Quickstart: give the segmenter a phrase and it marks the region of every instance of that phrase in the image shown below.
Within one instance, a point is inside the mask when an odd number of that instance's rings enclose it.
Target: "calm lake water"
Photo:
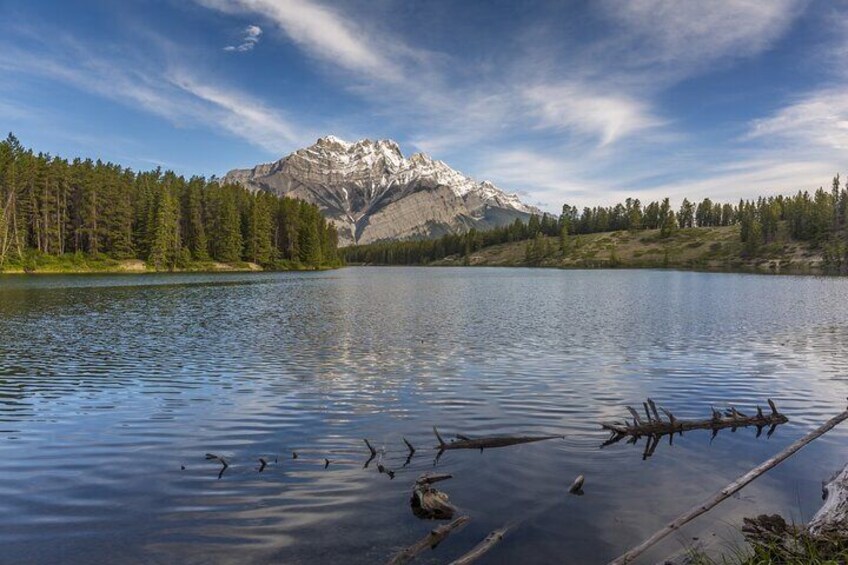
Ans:
[[[413,516],[407,501],[416,476],[433,470],[455,474],[440,487],[473,520],[418,562],[441,564],[467,551],[493,529],[510,522],[517,525],[483,563],[604,563],[845,407],[848,386],[848,280],[650,271],[575,271],[463,268],[351,268],[325,273],[37,277],[0,277],[0,560],[4,563],[381,563],[435,526]],[[720,548],[738,543],[733,530],[743,516],[779,512],[801,523],[821,506],[821,483],[848,461],[848,426],[834,430],[651,552],[644,563],[671,555],[698,538]],[[607,436],[597,423],[626,416],[625,404],[637,405],[648,395],[680,417],[708,417],[711,408],[735,404],[744,412],[771,396],[791,420],[768,439],[749,428],[722,432],[711,442],[709,432],[692,432],[660,445],[653,457],[642,460],[643,443],[598,448]],[[563,434],[565,439],[483,451],[449,451],[434,465],[434,423],[444,435]],[[362,437],[385,449],[384,464],[397,472],[393,479],[364,464],[369,456]],[[578,474],[586,475],[585,496],[569,496],[566,488]],[[225,456],[232,463],[219,480],[219,465],[204,458],[207,451]],[[408,466],[402,436],[419,448]],[[271,463],[258,473],[260,456]]]

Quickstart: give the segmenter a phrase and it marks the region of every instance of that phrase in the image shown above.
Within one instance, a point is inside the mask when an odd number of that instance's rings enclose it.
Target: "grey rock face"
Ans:
[[[488,182],[479,183],[422,153],[405,158],[396,142],[389,140],[374,141],[366,139],[351,144],[329,135],[320,139],[312,146],[299,150],[274,163],[259,165],[251,169],[234,170],[225,175],[224,181],[239,183],[253,190],[262,190],[308,201],[320,207],[327,218],[337,226],[341,245],[362,244],[383,240],[419,239],[466,231],[472,228],[485,229],[510,223],[517,218],[526,219],[533,213],[540,213],[537,209],[523,204],[516,195],[507,194]]]

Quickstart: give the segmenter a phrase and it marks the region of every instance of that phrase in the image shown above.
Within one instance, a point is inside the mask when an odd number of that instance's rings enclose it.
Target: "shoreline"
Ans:
[[[303,272],[333,270],[339,268],[332,266],[308,267],[296,264],[287,265],[281,264],[277,267],[264,267],[253,262],[223,263],[211,261],[193,264],[186,267],[167,270],[156,269],[140,259],[119,260],[106,258],[100,259],[85,258],[78,261],[61,261],[28,269],[18,266],[6,269],[0,269],[0,276],[8,275],[15,276],[86,275],[129,275],[180,274],[194,273],[203,274],[290,272]]]

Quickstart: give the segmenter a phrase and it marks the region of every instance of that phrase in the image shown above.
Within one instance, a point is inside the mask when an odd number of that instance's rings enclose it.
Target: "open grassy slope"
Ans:
[[[753,253],[745,251],[740,239],[738,226],[681,229],[664,238],[660,236],[659,230],[647,230],[635,232],[621,231],[575,236],[569,236],[563,253],[558,238],[546,237],[540,245],[541,252],[528,258],[528,242],[524,241],[495,245],[476,251],[467,257],[452,256],[431,264],[442,265],[530,266],[568,268],[668,268],[702,270],[806,274],[818,274],[822,272],[822,252],[807,243],[792,240],[783,229],[774,242],[761,245]]]

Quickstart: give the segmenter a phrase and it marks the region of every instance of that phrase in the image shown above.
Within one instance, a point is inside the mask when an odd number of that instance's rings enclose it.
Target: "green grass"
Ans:
[[[472,253],[469,257],[453,256],[434,263],[435,265],[532,266],[555,268],[663,268],[694,270],[770,273],[822,274],[822,251],[802,242],[792,241],[784,229],[775,241],[761,246],[752,253],[746,253],[740,239],[738,226],[691,228],[677,230],[663,238],[658,230],[632,232],[624,231],[570,236],[564,251],[560,250],[558,238],[546,238],[553,252],[531,265],[526,262],[526,241],[521,241],[491,246]]]

